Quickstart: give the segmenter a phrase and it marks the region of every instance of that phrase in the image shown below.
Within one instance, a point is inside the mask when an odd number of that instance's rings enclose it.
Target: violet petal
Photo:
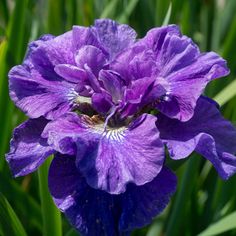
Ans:
[[[6,154],[6,159],[10,166],[12,172],[14,176],[21,176],[26,175],[36,170],[45,160],[48,156],[54,153],[53,149],[47,144],[47,140],[41,137],[41,134],[48,121],[42,117],[37,119],[30,119],[20,125],[14,130],[13,137],[10,144],[10,150],[8,154]]]
[[[194,150],[202,155],[212,163],[222,178],[227,179],[236,172],[236,157],[234,156],[236,152],[236,130],[229,121],[225,120],[221,115],[218,109],[214,103],[208,99],[201,97],[197,102],[194,115],[188,122],[182,122],[176,119],[172,119],[160,114],[158,118],[157,126],[160,131],[160,137],[166,144],[173,159],[180,159],[185,158],[191,154]]]

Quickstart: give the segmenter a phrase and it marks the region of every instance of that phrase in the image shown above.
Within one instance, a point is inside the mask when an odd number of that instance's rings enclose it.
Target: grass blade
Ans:
[[[123,23],[127,23],[129,18],[129,17],[135,8],[139,0],[130,0],[126,7],[125,8],[123,13],[117,18],[118,22]]]
[[[53,235],[58,236],[62,236],[61,216],[59,211],[56,207],[49,192],[48,187],[48,170],[51,162],[50,158],[45,161],[45,163],[39,168],[38,172],[39,178],[39,183],[40,195],[42,211],[43,221],[43,235],[46,236],[51,236]]]
[[[236,95],[236,79],[228,85],[214,97],[214,101],[215,99],[221,106],[228,102],[231,99]]]
[[[3,172],[0,171],[0,181],[1,191],[4,195],[9,201],[14,203],[14,207],[15,211],[19,212],[18,215],[21,219],[25,220],[21,222],[25,224],[23,225],[29,224],[28,230],[33,228],[37,228],[39,231],[42,227],[42,222],[40,206],[37,201],[33,198],[33,196],[23,189],[21,185],[17,184],[16,179],[12,179],[9,175],[7,175]]]
[[[79,236],[80,235],[76,230],[72,228],[72,229],[68,231],[65,235],[66,236]]]
[[[195,182],[195,178],[197,173],[197,169],[199,165],[200,158],[196,155],[192,155],[188,161],[184,175],[181,182],[178,187],[178,191],[174,204],[173,208],[170,212],[170,215],[169,220],[166,221],[167,225],[166,234],[166,236],[170,236],[179,235],[179,232],[181,223],[181,219],[183,219],[184,209],[186,205],[192,190],[193,186],[191,183]]]
[[[27,14],[28,0],[17,0],[7,29],[7,36],[6,47],[1,55],[0,62],[1,62],[0,75],[2,80],[0,90],[1,97],[0,102],[0,128],[1,134],[5,135],[0,137],[4,139],[0,143],[0,156],[4,156],[4,154],[7,150],[9,138],[12,128],[13,118],[12,114],[13,114],[14,107],[9,98],[8,93],[8,83],[7,72],[9,71],[10,67],[16,64],[20,63],[23,57],[26,43],[25,42],[25,38],[28,32],[25,28],[26,26],[26,18]],[[4,165],[4,157],[0,161],[0,169],[2,169]]]
[[[47,2],[48,4],[48,8],[47,6],[48,12],[48,21],[47,19],[48,32],[52,34],[59,34],[65,31],[65,10],[64,1],[60,0],[56,1],[52,0],[48,0]]]
[[[225,37],[225,36],[229,30],[229,27],[231,23],[233,18],[234,18],[236,9],[236,1],[234,0],[227,0],[223,5],[225,4],[225,6],[219,6],[221,14],[219,17],[220,25],[219,29],[220,39],[224,39]],[[220,4],[220,1],[219,2]]]
[[[222,218],[222,219],[215,223],[209,226],[208,228],[198,235],[199,236],[204,236],[217,235],[233,229],[236,229],[236,223],[235,225],[236,219],[236,212],[234,212],[230,214]]]
[[[170,3],[170,4],[167,11],[166,15],[162,24],[164,26],[168,25],[170,20],[172,9],[172,3]]]
[[[107,6],[106,6],[104,10],[101,14],[100,18],[108,18],[114,16],[114,13],[117,5],[119,1],[117,0],[112,0],[112,2],[111,0]]]
[[[16,236],[25,236],[27,235],[22,225],[14,211],[5,197],[0,193],[0,225],[1,231],[5,234],[3,235]]]

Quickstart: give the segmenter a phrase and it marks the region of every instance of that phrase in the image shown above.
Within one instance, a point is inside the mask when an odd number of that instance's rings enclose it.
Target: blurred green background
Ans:
[[[236,0],[96,0],[0,0],[0,236],[38,235],[55,236],[64,235],[68,236],[79,235],[70,226],[65,218],[59,214],[46,194],[47,189],[44,189],[45,196],[40,199],[40,188],[46,188],[39,182],[37,173],[24,177],[13,179],[4,158],[4,154],[8,151],[12,129],[26,118],[14,105],[10,100],[8,94],[8,80],[7,73],[11,67],[22,62],[25,54],[28,42],[34,40],[41,35],[47,33],[58,35],[71,29],[73,24],[89,26],[97,18],[111,18],[120,22],[130,24],[138,33],[139,37],[143,37],[150,28],[160,26],[169,22],[180,26],[183,33],[191,37],[199,46],[202,51],[215,51],[227,60],[231,73],[227,78],[214,81],[206,88],[206,95],[216,99],[220,103],[222,112],[226,118],[232,121],[236,121],[236,67]],[[225,182],[221,180],[208,162],[194,154],[187,161],[174,163],[168,159],[168,163],[178,176],[178,188],[167,209],[159,216],[153,220],[152,224],[142,229],[134,231],[133,235],[140,236],[145,235],[149,236],[222,235],[236,235],[236,176]],[[41,174],[47,172],[48,162],[41,168]]]

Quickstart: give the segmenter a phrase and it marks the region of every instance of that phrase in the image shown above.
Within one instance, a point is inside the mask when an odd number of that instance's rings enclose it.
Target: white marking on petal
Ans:
[[[68,99],[70,102],[74,102],[79,95],[74,89],[71,89],[69,93],[67,95]]]
[[[112,128],[108,126],[107,126],[105,131],[104,128],[102,124],[101,124],[93,127],[93,131],[97,133],[99,133],[104,137],[110,140],[121,142],[125,137],[125,132],[127,129],[126,127],[114,128]]]
[[[86,103],[91,104],[91,97],[87,97],[81,96],[73,89],[71,89],[69,93],[67,95],[68,99],[71,103],[75,103],[79,104],[82,103]]]
[[[103,136],[104,136],[109,139],[112,140],[120,142],[124,139],[125,135],[125,132],[126,128],[125,128],[121,127],[123,128],[113,129],[109,130],[109,128],[107,131],[103,132]]]

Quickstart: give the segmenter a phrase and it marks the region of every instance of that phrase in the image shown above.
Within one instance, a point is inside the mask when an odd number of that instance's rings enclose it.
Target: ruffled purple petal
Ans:
[[[10,144],[10,150],[8,154],[6,154],[6,158],[10,166],[12,172],[15,177],[20,176],[26,175],[36,170],[44,161],[48,156],[54,153],[53,149],[47,144],[47,140],[41,137],[41,133],[48,122],[45,118],[39,118],[37,119],[30,119],[19,126],[14,130],[13,137]]]
[[[9,74],[10,81],[9,82],[10,95],[12,99],[20,109],[22,109],[30,118],[37,118],[44,115],[48,119],[53,119],[70,110],[72,106],[72,101],[74,98],[74,90],[75,84],[71,83],[71,79],[64,79],[68,81],[63,81],[63,78],[55,72],[55,67],[59,64],[69,64],[73,65],[74,63],[72,48],[72,36],[71,32],[69,32],[57,37],[46,36],[41,39],[31,43],[29,46],[27,55],[23,65],[13,67]]]
[[[111,95],[102,91],[104,92],[98,93],[94,93],[92,96],[92,105],[95,110],[101,114],[107,114],[110,110],[114,104],[113,104]]]
[[[156,108],[171,118],[176,118],[182,121],[187,121],[192,117],[197,100],[204,90],[208,82],[214,79],[227,75],[229,71],[224,60],[213,52],[201,54],[197,46],[192,41],[190,38],[181,35],[178,27],[174,25],[164,27],[156,28],[149,31],[146,36],[138,41],[125,51],[117,56],[110,66],[111,69],[117,72],[131,85],[134,81],[146,78],[152,78],[159,77],[166,81],[167,87],[165,98],[160,97],[156,99]]]
[[[143,78],[154,77],[158,77],[159,73],[160,73],[160,69],[157,64],[158,62],[155,57],[155,53],[150,49],[145,46],[147,45],[139,45],[139,40],[138,42],[134,44],[116,57],[110,64],[110,69],[119,73],[126,82],[126,84],[130,84],[133,81],[138,80]]]
[[[74,54],[72,42],[72,31],[70,31],[64,34],[63,34],[45,42],[38,47],[31,53],[30,58],[34,67],[43,77],[44,78],[48,80],[60,80],[60,77],[55,73],[54,68],[56,65],[61,64],[68,64],[75,65]]]
[[[82,47],[78,50],[76,55],[75,58],[77,66],[83,69],[86,64],[91,70],[94,74],[96,76],[98,76],[99,71],[102,69],[106,62],[106,58],[102,51],[98,48],[91,45],[87,45]]]
[[[108,19],[99,19],[101,20],[96,20],[94,26],[89,28],[85,27],[75,26],[73,28],[73,41],[74,49],[76,50],[80,49],[83,45],[91,45],[100,49],[107,57],[111,61],[117,54],[121,52],[126,48],[127,48],[134,43],[136,36],[136,32],[132,28],[127,25],[120,25],[116,22],[112,20]]]
[[[84,85],[86,80],[87,80],[87,72],[86,74],[85,70],[81,69],[76,66],[68,64],[58,64],[60,65],[56,65],[54,69],[57,74],[62,77],[66,80],[73,83],[79,83],[80,85]]]
[[[172,35],[181,35],[178,26],[174,25],[170,25],[164,27],[156,28],[149,31],[146,36],[135,43],[128,48],[122,53],[118,55],[111,64],[110,67],[113,70],[118,72],[126,81],[130,81],[146,77],[154,76],[158,76],[160,71],[160,70],[164,68],[158,67],[159,59],[157,60],[160,50],[163,44],[165,38],[167,34]]]
[[[153,218],[164,210],[168,203],[171,195],[175,192],[177,180],[175,175],[167,168],[163,167],[161,171],[154,180],[142,186],[129,185],[126,192],[122,195],[122,206],[124,210],[121,215],[119,226],[120,229],[126,231],[131,231],[135,228],[140,228],[150,223],[151,218]]]
[[[167,94],[168,97],[167,101],[163,101],[156,107],[166,115],[172,118],[176,118],[182,121],[187,121],[192,117],[197,100],[202,93],[209,81],[227,75],[229,71],[224,60],[216,54],[212,52],[203,54],[201,54],[197,46],[192,41],[190,38],[181,35],[177,26],[172,25],[170,26],[157,28],[148,32],[146,36],[137,43],[139,45],[145,45],[150,50],[152,50],[155,57],[158,74],[159,77],[165,78],[168,83],[170,88]]]
[[[94,189],[89,186],[76,167],[76,158],[72,156],[65,156],[57,155],[52,162],[49,172],[49,188],[55,202],[59,209],[64,212],[71,223],[83,235],[110,235],[118,236],[121,235],[129,235],[132,230],[145,225],[151,223],[152,219],[164,209],[168,203],[171,195],[174,193],[176,185],[176,177],[173,173],[164,167],[158,176],[153,181],[142,186],[128,185],[126,192],[119,195],[111,195],[103,191]]]
[[[30,68],[25,65],[20,65],[12,68],[8,75],[10,79],[9,84],[10,94],[11,98],[19,108],[25,112],[29,117],[33,118],[37,118],[41,116],[44,116],[49,119],[53,119],[70,110],[72,106],[72,101],[74,98],[74,85],[66,82],[54,81],[50,81],[46,80],[35,70]]]
[[[99,19],[101,20],[96,20],[93,28],[94,32],[98,38],[99,42],[106,51],[108,52],[110,60],[112,60],[117,54],[121,52],[126,48],[127,48],[135,42],[136,37],[136,33],[130,26],[122,24],[120,25],[116,22],[112,20],[108,19]]]
[[[79,50],[82,47],[86,45],[91,45],[96,47],[100,49],[105,53],[106,53],[103,48],[100,47],[100,43],[99,43],[97,38],[95,34],[93,32],[91,28],[87,27],[77,26],[73,26],[72,32],[73,44],[73,48],[75,52]]]
[[[156,101],[160,98],[165,95],[169,86],[163,78],[159,77],[150,77],[148,78],[144,78],[133,81],[130,86],[126,89],[125,93],[124,102],[124,106],[122,110],[122,116],[125,117],[132,115],[133,115],[137,112],[139,112],[147,106],[153,107]]]
[[[197,100],[204,90],[208,82],[214,79],[227,75],[229,71],[224,60],[216,54],[212,52],[204,54],[199,54],[197,50],[190,42],[188,48],[193,48],[190,50],[186,49],[182,52],[174,56],[177,57],[176,62],[171,62],[170,56],[165,70],[165,65],[163,65],[163,70],[160,75],[166,78],[170,85],[170,93],[169,101],[161,103],[158,107],[163,113],[170,117],[178,119],[182,121],[186,121],[190,119],[193,115]],[[173,103],[177,105],[178,109],[176,113],[173,110]],[[179,44],[176,44],[176,50],[179,50]]]
[[[160,171],[162,167],[164,159],[164,150],[163,145],[159,138],[159,133],[155,125],[156,119],[154,116],[145,114],[136,119],[132,124],[127,127],[112,129],[108,127],[104,132],[104,123],[97,124],[80,118],[76,114],[70,113],[49,124],[44,131],[43,136],[48,139],[48,143],[56,150],[65,154],[73,154],[77,151],[77,163],[78,167],[85,177],[89,185],[94,188],[104,190],[113,194],[117,194],[124,192],[128,183],[134,183],[137,185],[142,185],[152,180]],[[76,143],[77,150],[74,145]]]
[[[139,40],[128,48],[122,53],[118,55],[110,65],[111,69],[118,72],[126,81],[131,82],[132,80],[136,80],[142,78],[154,76],[158,76],[160,72],[163,68],[159,66],[159,59],[157,60],[159,54],[165,38],[167,34],[170,35],[181,35],[178,26],[174,25],[170,25],[163,27],[151,29],[144,38]]]
[[[162,167],[164,159],[163,145],[159,139],[159,133],[155,125],[155,118],[150,115],[145,115],[134,121],[134,123],[126,130],[121,129],[113,130],[108,130],[105,134],[103,133],[96,136],[91,136],[86,139],[79,138],[77,142],[78,153],[77,156],[77,165],[86,177],[88,184],[95,188],[101,189],[114,194],[118,194],[125,191],[127,183],[134,183],[137,185],[142,185],[152,180],[160,171]]]
[[[125,86],[125,82],[118,73],[115,72],[110,70],[101,70],[99,74],[99,80],[102,81],[102,84],[104,88],[112,97],[113,102],[116,104],[120,101],[122,100],[124,94]]]
[[[155,54],[156,58],[159,57],[160,51],[164,43],[166,36],[169,35],[180,36],[181,34],[178,26],[176,25],[170,25],[166,26],[157,28],[154,28],[148,31],[145,37],[139,41],[138,40],[138,45],[143,45],[148,48],[152,49],[152,50]]]
[[[165,116],[160,114],[158,118],[157,126],[160,131],[160,138],[166,143],[169,150],[170,154],[173,159],[180,159],[189,156],[194,150],[212,162],[212,163],[222,178],[227,179],[236,172],[236,157],[234,156],[236,153],[236,131],[229,121],[225,120],[221,115],[216,105],[209,99],[201,97],[197,102],[194,115],[188,122],[182,122],[175,119],[171,119]]]
[[[28,64],[29,66],[32,65],[31,56],[32,53],[42,44],[46,41],[51,40],[54,38],[55,38],[55,36],[48,34],[44,34],[46,35],[43,35],[38,39],[29,43],[28,46],[26,54],[24,61],[24,64]]]

